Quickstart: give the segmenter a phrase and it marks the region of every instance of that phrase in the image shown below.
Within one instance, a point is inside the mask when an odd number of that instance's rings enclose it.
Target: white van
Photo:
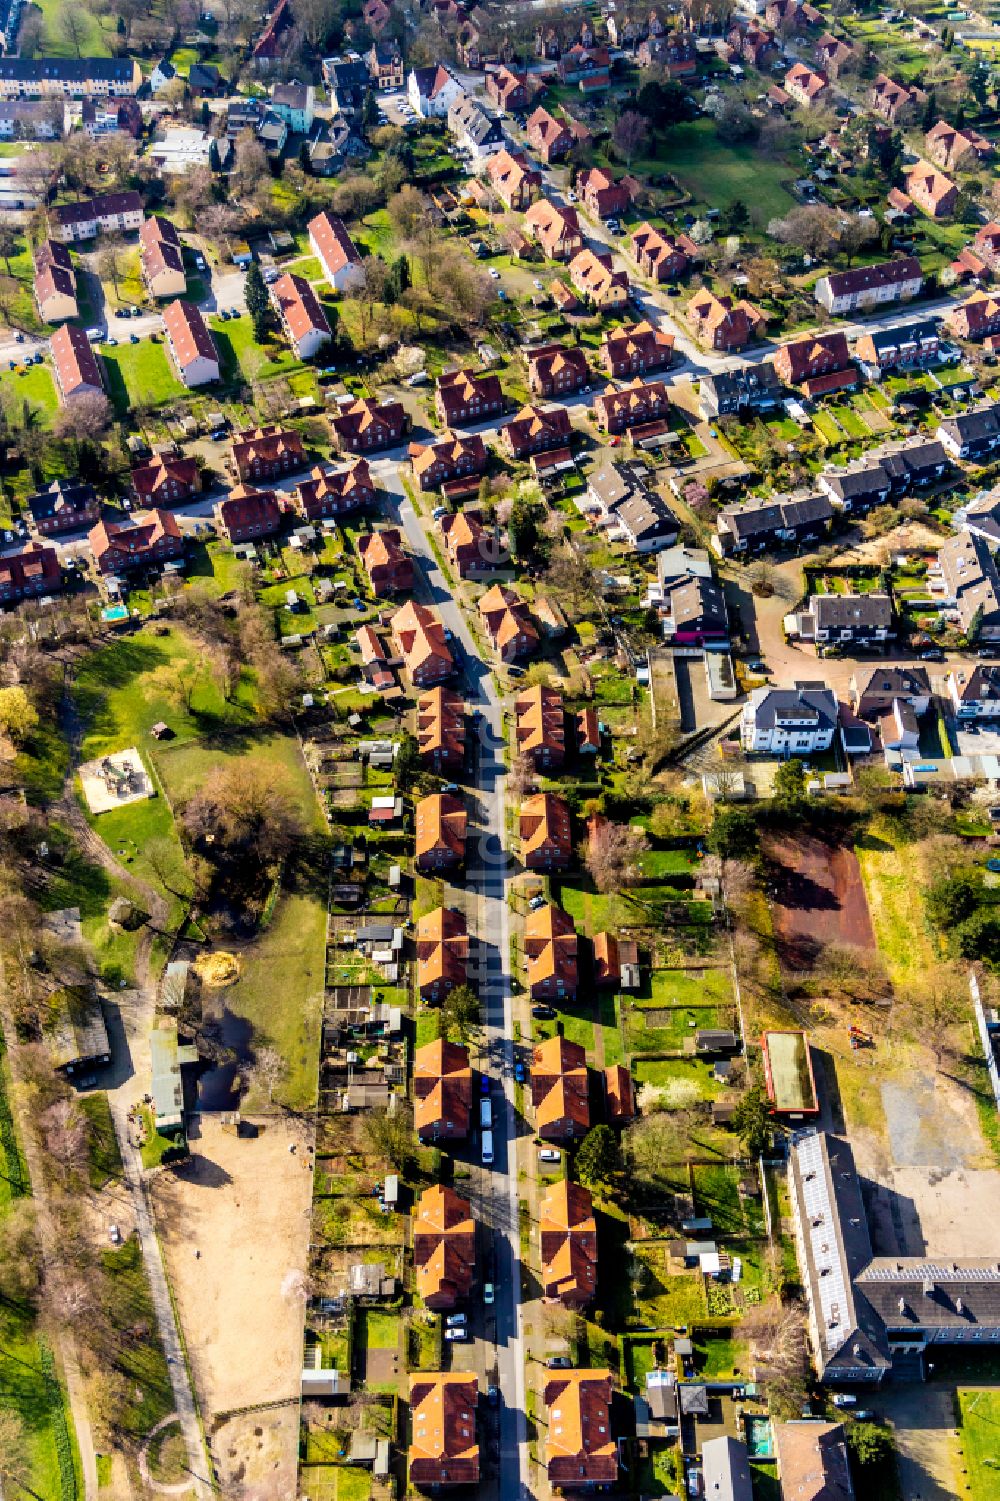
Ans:
[[[480,1098],[480,1124],[481,1128],[488,1129],[492,1128],[492,1107],[491,1100],[487,1097]]]
[[[91,342],[101,342],[104,338],[104,334],[101,328],[95,327],[86,329],[86,337]]]
[[[482,1165],[490,1165],[494,1162],[493,1143],[493,1134],[491,1128],[483,1131],[482,1137],[481,1156]]]

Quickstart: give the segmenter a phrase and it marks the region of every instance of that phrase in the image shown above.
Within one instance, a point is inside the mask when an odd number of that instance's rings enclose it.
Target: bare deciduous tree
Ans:
[[[591,827],[583,853],[583,862],[598,891],[605,892],[621,890],[635,880],[640,854],[648,848],[648,838],[642,829],[603,821]]]
[[[255,1051],[254,1061],[250,1070],[250,1077],[255,1085],[266,1092],[269,1104],[273,1102],[274,1092],[287,1076],[288,1071],[287,1062],[277,1048],[270,1045],[265,1045]]]
[[[59,1168],[63,1188],[67,1189],[85,1165],[87,1142],[87,1125],[86,1118],[75,1100],[62,1099],[57,1101],[47,1109],[42,1118],[43,1133],[46,1150]]]

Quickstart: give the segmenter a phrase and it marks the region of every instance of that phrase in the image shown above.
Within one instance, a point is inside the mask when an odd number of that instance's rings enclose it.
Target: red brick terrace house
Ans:
[[[473,493],[478,489],[478,477],[485,473],[488,463],[487,452],[481,435],[463,436],[447,432],[433,444],[411,443],[409,450],[414,481],[422,492],[443,488],[445,492],[455,495]]]
[[[132,568],[183,557],[184,539],[175,517],[168,511],[153,510],[141,517],[125,521],[102,520],[90,531],[88,540],[98,568],[103,574],[116,574]]]
[[[512,458],[520,459],[532,454],[567,447],[573,433],[568,411],[562,406],[545,407],[532,404],[524,407],[500,430],[501,441]]]
[[[973,239],[973,244],[977,253],[991,270],[1000,272],[1000,224],[992,221],[979,229]]]
[[[29,598],[49,595],[59,590],[63,583],[62,567],[56,549],[33,539],[21,552],[0,558],[0,603],[11,604]]]
[[[476,1227],[471,1215],[470,1205],[449,1187],[436,1183],[424,1191],[415,1202],[413,1220],[413,1256],[418,1291],[425,1306],[437,1312],[451,1310],[470,1294],[475,1273],[476,1257]]]
[[[598,254],[587,247],[575,256],[569,266],[569,273],[576,291],[594,308],[602,310],[612,310],[626,307],[629,299],[630,287],[627,273],[622,269],[616,269],[612,254]]]
[[[394,643],[413,685],[420,688],[433,686],[447,678],[453,670],[454,662],[440,620],[432,609],[411,599],[392,615],[390,627]]]
[[[551,904],[546,904],[527,914],[524,929],[524,951],[529,994],[534,1002],[560,998],[571,999],[576,996],[578,983],[578,938],[572,918],[562,909]]]
[[[846,334],[840,331],[807,337],[783,345],[775,352],[773,363],[776,373],[786,385],[801,387],[806,395],[811,398],[837,390],[855,386],[858,381],[858,371],[851,358]]]
[[[439,376],[435,398],[435,407],[439,420],[449,428],[464,423],[485,421],[488,417],[504,412],[505,400],[499,377],[492,373],[478,374],[469,367],[445,372]]]
[[[803,108],[808,109],[819,103],[825,103],[830,93],[829,81],[823,73],[815,71],[801,62],[795,62],[785,75],[783,86],[786,93]]]
[[[1000,334],[1000,300],[987,292],[977,292],[949,312],[945,321],[951,333],[956,337],[971,341],[978,342],[991,335]]]
[[[402,548],[402,533],[397,529],[383,529],[360,536],[357,543],[359,557],[368,575],[372,590],[376,597],[382,598],[399,593],[408,593],[413,589],[414,569],[412,557]]]
[[[574,136],[565,123],[556,119],[540,105],[527,120],[527,132],[529,143],[547,165],[562,159],[569,151],[574,143]]]
[[[518,754],[530,756],[537,770],[551,770],[561,768],[565,759],[565,711],[562,697],[558,691],[544,684],[536,684],[519,695],[515,702],[515,741]]]
[[[622,378],[639,375],[670,367],[673,359],[674,347],[674,336],[664,332],[647,321],[625,325],[605,331],[599,355],[601,365],[611,377]]]
[[[616,181],[611,174],[600,168],[593,168],[580,173],[577,180],[576,190],[588,211],[602,219],[618,216],[627,212],[632,202],[634,179],[623,178]]]
[[[225,499],[217,503],[214,509],[215,519],[221,533],[233,544],[259,539],[277,534],[282,522],[282,511],[278,497],[273,490],[259,490],[243,485],[233,489]]]
[[[568,808],[561,799],[550,793],[537,793],[527,798],[522,804],[519,817],[519,833],[523,863],[528,869],[548,871],[568,869],[572,858],[572,827]]]
[[[416,1489],[429,1490],[452,1486],[478,1486],[480,1473],[480,1452],[476,1437],[476,1408],[479,1384],[477,1376],[469,1371],[411,1375],[409,1395],[411,1423],[411,1441],[407,1456],[409,1481]]]
[[[727,41],[735,56],[747,65],[759,70],[769,62],[776,49],[775,40],[772,34],[751,22],[748,26],[734,25],[727,34]]]
[[[584,1048],[560,1036],[555,1036],[535,1047],[530,1072],[533,1107],[535,1111],[536,1134],[545,1140],[559,1142],[573,1141],[585,1135],[590,1125],[589,1079]]]
[[[255,483],[277,479],[306,465],[306,455],[301,436],[297,431],[271,424],[234,433],[231,444],[231,465],[243,483]]]
[[[131,480],[133,492],[140,503],[149,506],[178,504],[201,492],[201,476],[197,460],[190,457],[157,455],[146,464],[132,469]]]
[[[657,381],[645,383],[638,379],[620,391],[610,387],[595,399],[593,407],[595,420],[602,431],[612,434],[622,434],[631,427],[667,418],[670,406],[669,393],[665,383]]]
[[[492,645],[504,662],[515,661],[536,651],[539,645],[540,637],[526,606],[514,590],[496,583],[481,598],[478,606],[480,615]]]
[[[596,1224],[591,1193],[581,1185],[563,1180],[550,1186],[540,1199],[539,1214],[542,1294],[545,1301],[557,1301],[570,1308],[579,1309],[591,1301],[596,1291],[598,1250]]]
[[[719,296],[707,290],[700,290],[691,300],[686,309],[686,319],[700,342],[712,349],[726,351],[742,349],[752,338],[757,337],[766,325],[766,314],[744,299],[736,302],[729,296]]]
[[[526,350],[524,354],[527,366],[529,389],[536,394],[551,398],[573,393],[586,387],[591,379],[585,351],[581,348],[569,348],[557,343]]]
[[[940,119],[925,136],[925,148],[928,159],[945,171],[974,170],[978,163],[990,160],[994,153],[993,145],[989,140],[971,128],[956,129]]]
[[[467,1048],[440,1038],[414,1050],[414,1127],[421,1142],[447,1141],[467,1138],[470,1130],[472,1102],[472,1075]]]
[[[372,398],[361,398],[345,404],[330,421],[337,447],[344,453],[366,453],[395,446],[402,442],[409,429],[410,423],[404,408],[399,401],[380,402]]]
[[[320,465],[313,468],[308,479],[299,483],[294,492],[298,508],[309,521],[347,514],[370,507],[375,502],[376,488],[366,459],[357,457],[342,469],[326,470]]]
[[[525,110],[529,102],[527,74],[515,71],[505,64],[486,77],[486,93],[499,110],[513,113]]]
[[[698,258],[698,248],[687,235],[671,236],[645,222],[631,231],[629,251],[639,271],[659,283],[674,280],[685,274],[691,262]]]

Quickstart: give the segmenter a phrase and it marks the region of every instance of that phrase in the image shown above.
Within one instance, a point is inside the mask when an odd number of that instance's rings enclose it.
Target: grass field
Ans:
[[[251,383],[294,374],[304,371],[306,367],[287,346],[273,340],[263,347],[254,340],[250,318],[244,317],[225,321],[212,317],[209,322],[219,352],[222,378],[225,382],[232,384],[241,380]]]
[[[48,421],[55,415],[59,405],[57,393],[50,367],[46,364],[32,366],[21,373],[4,370],[0,375],[0,382],[8,386],[20,401],[26,401],[40,409],[43,419]]]
[[[138,345],[124,344],[114,349],[104,346],[101,353],[107,375],[109,395],[117,411],[121,414],[142,406],[156,406],[187,397],[187,389],[176,377],[164,346],[144,339]]]
[[[745,146],[730,146],[719,140],[714,122],[706,118],[672,127],[658,135],[659,154],[633,164],[638,175],[661,172],[665,165],[697,203],[724,210],[735,200],[746,203],[754,222],[764,225],[772,218],[786,214],[796,203],[782,183],[792,175],[785,162],[764,159]]]
[[[958,1392],[958,1402],[960,1414],[960,1434],[963,1447],[972,1501],[995,1501],[1000,1491],[1000,1390],[975,1390],[960,1388]]]
[[[37,0],[37,5],[42,14],[45,43],[43,50],[46,56],[75,58],[80,57],[106,57],[112,55],[109,41],[99,18],[73,0]],[[72,11],[75,25],[81,33],[76,40],[66,34],[63,16],[66,11]]]
[[[938,958],[926,924],[918,870],[914,870],[915,847],[905,838],[905,832],[896,822],[884,818],[875,822],[855,847],[867,896],[876,942],[885,960],[889,978],[896,984],[918,982]]]

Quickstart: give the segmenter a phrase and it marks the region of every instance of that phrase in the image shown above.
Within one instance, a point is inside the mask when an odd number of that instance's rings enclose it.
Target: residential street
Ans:
[[[414,593],[434,606],[465,660],[461,688],[471,711],[480,710],[475,775],[478,814],[471,815],[466,890],[478,897],[478,924],[470,921],[479,962],[478,986],[482,1005],[483,1067],[491,1077],[495,1160],[491,1168],[472,1166],[472,1209],[492,1240],[493,1276],[481,1270],[480,1281],[493,1280],[496,1299],[491,1316],[473,1313],[472,1327],[476,1337],[473,1362],[484,1386],[495,1385],[499,1391],[498,1465],[484,1469],[484,1481],[489,1492],[504,1499],[529,1494],[518,1190],[518,1143],[513,1071],[514,1015],[507,894],[510,871],[505,847],[505,776],[502,708],[496,678],[483,658],[435,558],[425,526],[403,489],[396,463],[380,462],[379,477],[388,492],[384,509],[402,528],[423,574]],[[453,1345],[452,1367],[463,1368],[470,1346]],[[483,1445],[487,1408],[484,1400],[480,1409],[480,1441]]]

